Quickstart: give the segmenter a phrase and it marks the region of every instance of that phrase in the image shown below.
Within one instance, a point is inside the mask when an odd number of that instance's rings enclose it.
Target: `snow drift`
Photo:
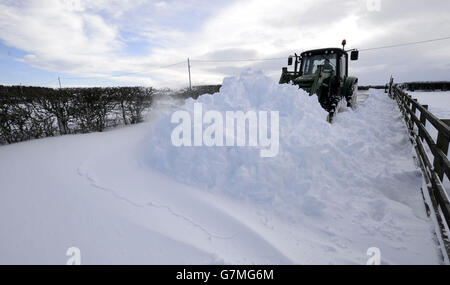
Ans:
[[[312,96],[292,85],[280,85],[260,72],[249,71],[236,78],[226,78],[220,91],[212,96],[204,95],[196,101],[189,99],[181,109],[188,111],[193,115],[194,103],[202,103],[205,110],[216,110],[222,112],[240,110],[245,112],[249,110],[262,110],[279,111],[280,121],[280,152],[275,158],[261,158],[257,149],[246,147],[175,147],[170,142],[170,135],[175,125],[170,122],[170,113],[157,123],[149,141],[147,160],[149,166],[181,182],[213,192],[222,192],[231,197],[255,202],[284,213],[297,217],[299,213],[309,216],[322,216],[331,208],[341,204],[343,211],[353,195],[364,195],[371,196],[397,188],[396,181],[383,181],[383,177],[396,171],[391,166],[396,163],[409,165],[410,171],[396,174],[410,183],[420,183],[420,173],[415,170],[405,131],[390,127],[386,130],[383,126],[389,119],[379,118],[378,125],[367,125],[367,118],[374,115],[370,107],[355,113],[349,109],[347,113],[339,114],[336,124],[331,125],[326,122],[326,112],[321,108],[316,96]],[[386,145],[385,137],[390,137],[397,145]],[[368,101],[376,108],[378,97]],[[375,211],[383,212],[381,204]],[[387,189],[380,189],[380,183],[384,184]],[[397,153],[404,154],[399,160]],[[342,199],[347,193],[349,198]]]
[[[175,125],[170,122],[172,110],[143,124],[102,133],[51,138],[0,147],[0,264],[63,264],[67,261],[66,250],[70,247],[79,247],[82,254],[82,264],[293,264],[365,264],[369,257],[366,253],[369,247],[380,248],[382,264],[434,264],[440,262],[431,222],[427,217],[420,192],[422,178],[412,158],[412,150],[405,127],[395,103],[381,91],[371,90],[369,99],[354,112],[350,110],[338,115],[333,125],[326,123],[326,113],[319,105],[315,96],[310,97],[294,86],[277,84],[260,72],[247,71],[239,77],[225,79],[219,94],[200,96],[199,101],[205,110],[228,111],[266,110],[279,112],[280,136],[279,154],[271,158],[261,158],[258,148],[242,147],[174,147],[171,142],[171,133]],[[194,100],[187,100],[180,109],[193,113]]]
[[[319,105],[315,96],[308,96],[306,92],[291,85],[279,85],[261,73],[249,70],[237,78],[226,78],[219,93],[210,96],[206,95],[200,97],[197,101],[189,99],[181,109],[187,111],[194,117],[194,103],[202,103],[204,111],[213,110],[218,111],[224,114],[229,111],[278,111],[280,124],[280,147],[279,154],[272,158],[261,158],[259,149],[248,147],[206,147],[176,147],[171,144],[171,133],[175,126],[170,120],[170,113],[160,120],[151,135],[147,160],[149,166],[173,177],[178,181],[213,191],[225,192],[231,196],[252,200],[266,204],[281,203],[294,200],[300,201],[296,197],[305,195],[312,186],[311,173],[311,166],[307,160],[307,154],[312,151],[307,149],[326,139],[326,134],[330,132],[330,126],[325,120],[327,114]]]
[[[420,192],[421,176],[412,158],[412,149],[398,111],[392,101],[381,91],[371,91],[373,95],[358,110],[339,113],[333,126],[326,122],[326,112],[321,108],[316,96],[311,96],[294,86],[278,84],[261,73],[250,70],[235,78],[226,78],[219,93],[200,97],[197,102],[202,103],[205,110],[230,111],[266,110],[279,111],[280,121],[280,148],[278,156],[271,158],[261,158],[257,149],[241,147],[173,147],[170,142],[170,135],[175,125],[170,122],[170,113],[162,118],[156,125],[149,138],[146,162],[149,167],[173,178],[178,182],[192,186],[258,207],[290,223],[294,227],[299,227],[306,236],[314,235],[305,232],[325,231],[331,239],[347,231],[344,248],[365,239],[370,236],[382,244],[386,237],[390,239],[397,235],[410,238],[419,243],[433,232],[427,220]],[[193,115],[195,100],[187,100],[182,109]]]

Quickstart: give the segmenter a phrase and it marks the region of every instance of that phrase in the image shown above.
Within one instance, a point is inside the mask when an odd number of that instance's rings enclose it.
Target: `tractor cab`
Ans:
[[[349,53],[343,48],[326,48],[306,51],[298,55],[288,57],[288,66],[294,65],[293,71],[288,71],[287,67],[283,68],[279,84],[290,83],[298,86],[308,92],[310,96],[316,94],[322,107],[330,113],[330,122],[341,99],[346,99],[347,106],[354,106],[354,102],[353,98],[357,88],[357,78],[348,76],[348,69]],[[351,60],[357,60],[359,55],[358,50],[351,50],[350,57]],[[345,47],[345,39],[342,46]]]
[[[319,66],[321,66],[323,71],[324,70],[336,72],[337,60],[337,54],[333,51],[327,51],[324,53],[313,54],[313,50],[306,55],[305,53],[302,61],[302,65],[300,67],[300,71],[302,75],[312,75],[317,73],[319,69]]]

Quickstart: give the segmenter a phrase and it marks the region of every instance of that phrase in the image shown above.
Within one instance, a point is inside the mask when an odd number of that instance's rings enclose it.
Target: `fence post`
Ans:
[[[411,116],[409,112],[406,110],[411,110],[412,103],[407,99],[411,99],[411,96],[405,92],[402,93],[404,94],[403,96],[405,108],[405,112],[404,115],[406,123],[409,129],[411,130]]]
[[[407,94],[406,96],[411,100],[408,100],[408,105],[407,105],[410,110],[411,110],[413,105],[411,101],[412,99],[411,95]]]
[[[441,132],[438,132],[438,135],[436,144],[437,148],[438,148],[446,155],[448,154],[449,142],[446,137],[441,134]],[[436,172],[441,180],[442,182],[444,173],[443,169],[438,161],[435,156],[434,160],[433,165],[436,171]],[[441,121],[447,125],[450,126],[450,120],[448,119],[442,119]]]
[[[426,125],[426,121],[427,121],[425,116],[423,112],[421,110],[420,112],[420,120],[421,124],[425,127]],[[420,128],[419,131],[419,135],[422,141],[424,141],[424,134],[422,130]],[[427,110],[428,110],[428,105],[421,105]]]
[[[411,131],[415,130],[414,129],[414,125],[415,123],[413,119],[412,120],[412,115],[409,116],[410,120],[410,124],[409,126]],[[415,105],[411,103],[412,107],[411,108],[412,113],[415,115],[416,115],[416,105]],[[418,100],[417,99],[413,99],[414,102],[418,102]]]
[[[389,86],[389,94],[392,94],[392,88],[394,80],[392,74],[391,76]]]
[[[416,105],[413,104],[411,109],[413,114],[416,114]],[[417,103],[419,101],[417,99],[413,99],[413,101]]]

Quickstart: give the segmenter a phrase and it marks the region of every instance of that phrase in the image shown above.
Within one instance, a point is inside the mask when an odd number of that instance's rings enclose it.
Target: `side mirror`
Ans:
[[[351,60],[353,61],[358,60],[359,56],[359,51],[357,50],[355,50],[351,52]]]
[[[291,66],[293,63],[293,57],[290,56],[288,59],[288,66]]]

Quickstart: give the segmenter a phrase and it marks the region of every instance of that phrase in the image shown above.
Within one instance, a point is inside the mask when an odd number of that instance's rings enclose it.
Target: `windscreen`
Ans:
[[[324,55],[317,55],[307,56],[303,58],[303,62],[302,71],[303,75],[311,75],[316,73],[318,68],[318,66],[322,65],[324,66],[324,70],[332,70],[336,71],[336,54],[331,54],[327,55],[323,54]]]

